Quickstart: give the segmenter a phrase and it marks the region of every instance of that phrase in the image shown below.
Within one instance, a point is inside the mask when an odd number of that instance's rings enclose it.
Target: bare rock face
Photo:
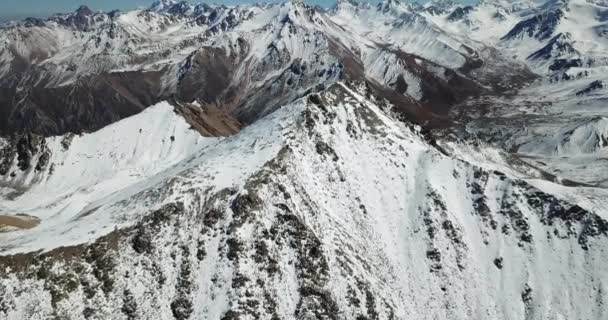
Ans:
[[[198,100],[206,104],[220,104],[220,101],[230,101],[231,97],[221,99],[225,95],[236,95],[236,92],[229,92],[233,77],[240,62],[247,53],[247,47],[240,48],[239,52],[232,54],[221,49],[209,47],[192,53],[187,59],[181,70],[179,90],[178,96],[184,101],[191,101]],[[237,44],[245,44],[245,41],[238,41]]]
[[[239,132],[243,126],[240,122],[229,115],[219,108],[212,106],[205,106],[198,103],[192,104],[181,104],[176,101],[176,112],[180,114],[189,124],[203,136],[208,137],[213,137],[230,136]]]
[[[564,15],[563,9],[556,9],[554,10],[550,10],[542,14],[537,15],[518,23],[508,34],[503,37],[503,39],[514,39],[514,38],[526,36],[535,38],[539,40],[548,40],[554,32]]]
[[[16,162],[16,167],[19,171],[23,172],[35,170],[40,171],[48,166],[50,157],[50,151],[47,146],[46,141],[43,137],[32,134],[13,135],[0,150],[0,176],[10,175],[14,176],[18,172],[9,172],[14,162]]]

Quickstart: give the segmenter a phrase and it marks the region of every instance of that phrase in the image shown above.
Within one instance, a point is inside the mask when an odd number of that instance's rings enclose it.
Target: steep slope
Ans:
[[[456,41],[419,15],[408,5],[393,0],[379,3],[376,7],[365,5],[359,5],[344,1],[339,2],[335,10],[334,20],[343,27],[355,30],[359,34],[365,34],[365,37],[378,42],[389,43],[395,48],[413,54],[424,57],[442,66],[455,69],[464,65],[469,53]]]
[[[173,112],[173,107],[166,103],[161,103],[146,110],[137,116],[129,118],[91,134],[62,136],[47,138],[27,136],[5,145],[2,152],[5,169],[0,179],[3,201],[0,207],[0,212],[13,215],[25,213],[36,216],[42,220],[37,232],[28,238],[40,244],[53,245],[67,244],[90,231],[101,232],[114,228],[104,222],[103,215],[95,215],[90,222],[77,222],[96,212],[108,200],[130,193],[129,188],[189,158],[198,150],[217,143],[218,138],[203,138],[198,132],[189,129],[188,122]],[[4,238],[1,246],[5,249],[14,246],[14,242]],[[64,237],[55,237],[56,230],[62,230]],[[22,239],[18,232],[15,239]]]
[[[97,210],[73,222],[73,229],[89,224],[84,220],[111,217],[101,238],[88,234],[71,243],[75,246],[58,248],[48,243],[36,243],[36,229],[1,235],[3,243],[21,244],[4,249],[1,261],[3,272],[0,282],[0,311],[9,319],[56,316],[75,319],[202,318],[224,319],[319,318],[337,319],[370,318],[464,319],[490,317],[499,319],[600,318],[606,316],[606,246],[608,227],[605,214],[563,198],[552,184],[539,184],[447,156],[424,140],[416,128],[395,119],[385,99],[375,99],[365,85],[337,83],[318,95],[311,95],[281,108],[233,136],[195,152],[193,156],[105,201]]]

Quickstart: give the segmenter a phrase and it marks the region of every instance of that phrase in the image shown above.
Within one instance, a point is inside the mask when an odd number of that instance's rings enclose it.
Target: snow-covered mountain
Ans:
[[[606,66],[607,43],[604,30],[608,27],[608,6],[602,3],[584,0],[554,0],[545,2],[528,2],[524,5],[514,2],[483,1],[474,7],[457,6],[452,11],[441,14],[425,14],[428,18],[443,27],[456,33],[465,34],[472,39],[492,43],[498,47],[509,51],[513,56],[525,61],[537,72],[543,74],[574,67]]]
[[[44,135],[96,130],[117,120],[135,114],[151,104],[174,97],[187,102],[196,100],[221,107],[243,122],[250,123],[279,106],[343,78],[374,81],[379,90],[390,90],[401,100],[412,100],[409,109],[414,110],[418,104],[428,107],[422,112],[409,111],[418,118],[427,120],[434,114],[443,114],[449,105],[489,90],[504,90],[501,83],[512,78],[530,79],[532,75],[525,66],[483,45],[464,42],[441,29],[407,6],[394,2],[372,6],[340,2],[334,10],[327,11],[307,6],[300,2],[270,5],[232,6],[189,5],[183,2],[160,1],[149,9],[127,12],[97,13],[83,7],[71,14],[54,16],[45,21],[24,22],[0,31],[0,81],[3,118],[0,129],[5,134],[17,131],[30,131]],[[100,95],[111,97],[100,101],[89,97]],[[498,70],[495,65],[509,66],[510,71]]]
[[[583,146],[576,146],[581,152],[573,152],[565,156],[559,156],[563,146],[575,144],[565,132],[581,127],[591,129],[586,125],[607,116],[604,106],[607,98],[605,89],[608,43],[602,33],[608,12],[608,6],[600,1],[569,0],[565,1],[527,1],[521,2],[485,1],[465,11],[459,19],[450,19],[451,13],[435,14],[424,13],[425,17],[450,33],[487,44],[524,63],[540,77],[532,83],[524,86],[513,96],[483,96],[469,100],[450,111],[459,118],[464,117],[469,131],[473,132],[482,139],[523,156],[525,161],[559,176],[592,185],[605,185],[608,177],[603,173],[607,168],[602,155],[590,156]],[[601,129],[589,133],[590,141],[603,135]],[[597,144],[596,149],[601,149],[601,144]],[[452,13],[461,11],[454,9]]]
[[[172,111],[162,104],[100,131],[142,128],[142,134],[166,141],[156,150],[133,152],[120,140],[107,139],[96,150],[111,149],[132,157],[125,167],[109,169],[116,174],[86,174],[74,184],[60,178],[41,179],[40,184],[14,199],[10,210],[28,210],[43,219],[37,228],[2,235],[4,254],[43,250],[43,255],[17,255],[0,261],[4,270],[12,270],[2,279],[4,311],[9,320],[54,315],[70,318],[178,318],[355,318],[359,316],[382,318],[463,318],[490,316],[498,318],[602,318],[607,297],[603,294],[608,224],[600,209],[607,203],[575,204],[556,186],[494,170],[440,151],[422,138],[418,128],[395,119],[387,102],[370,98],[365,86],[337,83],[321,93],[283,107],[228,139],[196,138],[176,116],[165,116],[163,127],[172,129],[146,135],[159,113]],[[87,163],[87,154],[80,151],[80,144],[97,139],[93,133],[73,141],[65,156],[52,157],[49,162],[64,161],[72,155]],[[28,197],[45,197],[37,215]],[[49,190],[76,191],[68,197]],[[161,154],[168,152],[184,159],[167,159]],[[146,158],[150,170],[134,162]],[[593,297],[593,303],[581,307],[585,297]],[[65,170],[89,170],[75,164]],[[83,199],[66,207],[61,201]],[[81,209],[89,197],[99,199]],[[565,280],[572,295],[563,295]],[[188,145],[188,152],[173,152]],[[65,183],[70,189],[58,188],[58,183]],[[169,143],[168,134],[175,134],[175,140]],[[59,167],[55,176],[65,175]]]
[[[608,317],[608,161],[608,87],[604,24],[608,21],[608,5],[600,0],[531,1],[486,0],[471,6],[443,0],[420,5],[391,0],[370,4],[341,0],[329,10],[297,2],[231,6],[161,0],[147,8],[124,12],[95,12],[84,6],[71,13],[9,23],[0,28],[0,319],[603,319]]]

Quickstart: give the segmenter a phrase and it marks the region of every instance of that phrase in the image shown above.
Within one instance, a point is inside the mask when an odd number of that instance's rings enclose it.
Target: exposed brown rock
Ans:
[[[238,133],[243,126],[240,122],[219,108],[212,106],[203,106],[187,103],[180,103],[176,101],[173,103],[176,105],[175,110],[180,115],[190,124],[193,129],[199,132],[202,136],[209,137],[229,136]]]

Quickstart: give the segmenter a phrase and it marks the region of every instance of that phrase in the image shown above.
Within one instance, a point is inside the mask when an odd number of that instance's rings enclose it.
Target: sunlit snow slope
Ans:
[[[204,139],[188,157],[110,197],[106,197],[97,210],[71,222],[72,228],[88,228],[104,218],[107,235],[94,241],[88,233],[70,244],[88,241],[80,245],[53,249],[56,245],[32,241],[45,227],[2,236],[17,247],[3,248],[5,254],[44,248],[50,252],[18,255],[0,260],[3,269],[12,271],[0,280],[2,309],[8,319],[39,318],[55,315],[71,318],[137,319],[196,318],[306,319],[315,318],[339,319],[366,318],[464,319],[489,317],[498,319],[599,318],[606,316],[606,246],[608,222],[589,207],[550,193],[557,188],[550,184],[537,186],[519,178],[447,155],[422,138],[419,128],[394,119],[388,102],[372,97],[365,85],[337,83],[319,95],[312,95],[285,106],[232,137],[213,143]],[[49,230],[48,237],[64,237],[64,230]],[[149,112],[163,111],[162,104]]]
[[[231,6],[199,4],[162,0],[147,8],[124,12],[94,12],[86,7],[45,19],[29,19],[0,26],[0,319],[549,319],[608,319],[608,113],[607,4],[602,0],[484,0],[472,6],[441,0],[421,5],[388,0],[373,5],[341,0],[331,10],[296,2]]]

